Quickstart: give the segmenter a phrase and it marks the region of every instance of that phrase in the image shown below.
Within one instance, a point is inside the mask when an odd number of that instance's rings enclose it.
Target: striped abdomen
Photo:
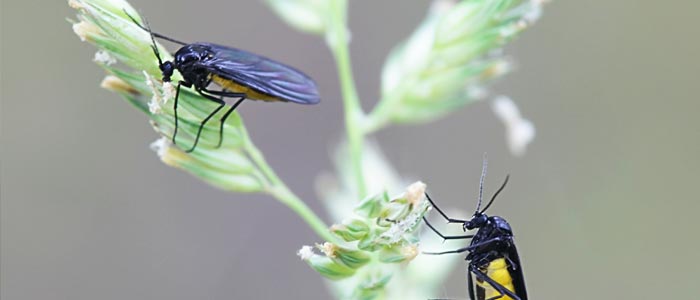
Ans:
[[[490,278],[515,294],[515,288],[513,284],[513,279],[508,268],[505,258],[499,258],[492,261],[485,267],[480,269],[480,271],[486,274]],[[488,283],[477,278],[477,300],[489,299],[501,295],[501,293],[495,289]],[[502,295],[504,296],[498,300],[513,300],[512,298],[506,295]]]

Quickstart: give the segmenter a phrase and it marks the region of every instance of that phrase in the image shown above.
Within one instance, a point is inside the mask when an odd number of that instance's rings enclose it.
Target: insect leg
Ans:
[[[197,89],[200,95],[210,100],[219,104],[219,106],[213,111],[201,122],[197,132],[193,146],[189,149],[184,152],[189,153],[194,151],[199,140],[204,126],[210,119],[224,107],[226,103],[223,100],[223,95],[220,99],[208,94],[203,92],[201,89]]]
[[[223,133],[224,125],[226,120],[233,111],[247,98],[247,94],[244,93],[230,92],[226,90],[218,91],[210,90],[203,88],[200,90],[209,94],[224,97],[236,98],[236,97],[240,98],[224,115],[221,119],[220,122],[219,141],[216,147],[217,148],[221,147],[223,140]]]
[[[178,102],[181,86],[182,85],[189,87],[187,83],[183,81],[179,81],[177,86],[175,99],[174,100],[174,125],[175,123],[173,134],[171,140],[174,145],[177,145],[176,140],[176,138],[178,130],[178,115],[177,111],[178,106]]]
[[[202,88],[201,91],[205,92],[212,95],[227,97],[232,98],[242,97],[245,98],[247,97],[247,94],[243,93],[233,92],[225,91],[227,90],[221,91],[209,90],[205,88]]]
[[[216,148],[220,148],[222,144],[223,140],[223,135],[224,125],[226,120],[229,116],[237,107],[239,105],[246,99],[245,97],[241,97],[224,115],[220,120],[219,143],[218,141]]]
[[[488,300],[492,300],[499,299],[507,295],[511,298],[515,300],[521,300],[521,298],[513,293],[513,292],[506,288],[502,285],[495,281],[486,274],[481,271],[474,265],[470,263],[469,268],[470,272],[476,276],[479,279],[486,282],[490,285],[497,291],[501,294],[498,296],[487,299]]]
[[[454,239],[466,239],[475,237],[473,236],[475,235],[470,235],[452,236],[448,236],[444,235],[441,233],[435,228],[430,224],[426,217],[423,217],[423,219],[427,226],[434,232],[445,240]]]
[[[454,250],[439,252],[423,252],[423,254],[434,255],[452,254],[461,253],[465,252],[470,250],[470,247],[465,247],[461,248]]]
[[[431,206],[435,208],[448,222],[449,223],[463,223],[467,222],[467,220],[463,220],[450,218],[437,206],[435,204],[432,200],[427,193],[425,193],[426,197],[429,201],[431,204]]]
[[[510,238],[508,237],[496,237],[491,239],[480,242],[479,243],[468,246],[469,251],[471,251],[479,247],[490,244],[490,243],[499,242],[506,240],[510,240]]]
[[[508,255],[507,254],[504,258],[508,263],[511,269],[516,270],[518,269],[518,265],[512,260],[510,259]]]

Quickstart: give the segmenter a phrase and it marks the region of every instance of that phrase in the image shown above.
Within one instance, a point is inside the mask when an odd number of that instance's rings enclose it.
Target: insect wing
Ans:
[[[514,266],[509,266],[508,269],[511,275],[513,281],[513,285],[515,290],[515,294],[519,296],[523,300],[527,300],[526,286],[524,281],[523,270],[516,247],[513,243],[508,250],[508,256],[510,260],[514,263]]]
[[[204,44],[212,50],[213,54],[212,58],[202,63],[202,67],[206,68],[209,72],[234,81],[241,85],[249,87],[265,94],[279,98],[285,101],[289,101],[301,104],[317,104],[320,100],[315,82],[305,74],[291,67],[258,55],[238,49],[212,44]]]

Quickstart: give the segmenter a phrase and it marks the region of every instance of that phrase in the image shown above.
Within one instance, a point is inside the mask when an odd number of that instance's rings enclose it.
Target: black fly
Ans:
[[[430,197],[426,195],[432,206],[450,223],[461,223],[464,231],[478,229],[474,235],[450,236],[445,236],[432,226],[424,216],[423,218],[427,226],[445,240],[464,239],[471,239],[469,246],[454,250],[441,252],[427,252],[424,254],[432,254],[436,255],[468,252],[466,259],[468,263],[468,287],[470,299],[487,300],[499,299],[504,300],[527,300],[527,294],[520,259],[514,243],[512,229],[504,218],[497,216],[488,216],[484,213],[494,201],[496,197],[506,186],[509,176],[505,180],[501,187],[495,193],[488,204],[481,211],[484,178],[486,173],[486,159],[484,162],[480,181],[479,196],[476,211],[470,219],[466,220],[449,218],[442,210],[437,207]],[[477,279],[475,284],[473,278]]]
[[[152,42],[152,49],[158,60],[163,82],[169,82],[175,70],[179,71],[183,79],[177,83],[177,90],[174,102],[175,126],[171,141],[176,144],[178,125],[177,109],[180,90],[182,86],[188,87],[194,87],[195,91],[205,98],[220,105],[202,120],[192,146],[187,152],[192,152],[196,147],[205,124],[226,105],[224,98],[236,98],[237,100],[220,119],[219,140],[217,148],[221,146],[223,138],[223,126],[227,118],[245,99],[275,102],[291,102],[301,104],[317,104],[320,100],[315,82],[305,74],[291,67],[264,57],[238,49],[205,42],[191,43],[185,43],[157,33],[152,32],[148,24],[142,25],[131,16],[127,14],[135,24],[150,34]],[[160,38],[183,46],[174,55],[173,61],[162,61],[161,57],[155,42],[155,38]],[[210,88],[212,83],[218,85],[222,90],[214,90]]]

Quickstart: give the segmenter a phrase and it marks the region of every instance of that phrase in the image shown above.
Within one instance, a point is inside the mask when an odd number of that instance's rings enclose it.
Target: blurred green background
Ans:
[[[404,175],[424,180],[443,207],[473,209],[483,151],[489,153],[488,195],[497,187],[506,173],[512,173],[511,184],[489,212],[506,217],[514,228],[531,299],[645,299],[698,298],[700,204],[697,187],[700,171],[700,98],[700,31],[697,22],[698,2],[630,1],[556,1],[546,6],[543,18],[506,49],[517,61],[518,69],[492,88],[495,94],[512,95],[524,115],[535,123],[538,135],[523,159],[508,154],[502,125],[492,113],[487,102],[477,103],[428,126],[393,127],[376,135],[387,156]],[[95,48],[79,41],[64,18],[76,15],[63,1],[2,0],[2,38],[1,293],[3,300],[40,299],[329,299],[319,275],[294,255],[298,247],[320,240],[288,209],[267,196],[223,193],[161,163],[147,145],[157,137],[144,117],[114,94],[98,88],[104,72],[91,62]],[[241,111],[254,140],[286,183],[320,214],[324,213],[312,187],[318,172],[331,169],[329,151],[343,132],[342,105],[333,61],[322,40],[287,28],[261,1],[169,1],[166,6],[153,1],[132,1],[157,31],[188,41],[209,41],[239,47],[283,61],[304,70],[318,81],[323,98],[320,106],[244,104]],[[352,54],[356,79],[366,111],[373,106],[378,96],[380,68],[389,50],[408,35],[423,18],[429,1],[351,1]],[[437,297],[466,298],[465,269],[460,266]]]

